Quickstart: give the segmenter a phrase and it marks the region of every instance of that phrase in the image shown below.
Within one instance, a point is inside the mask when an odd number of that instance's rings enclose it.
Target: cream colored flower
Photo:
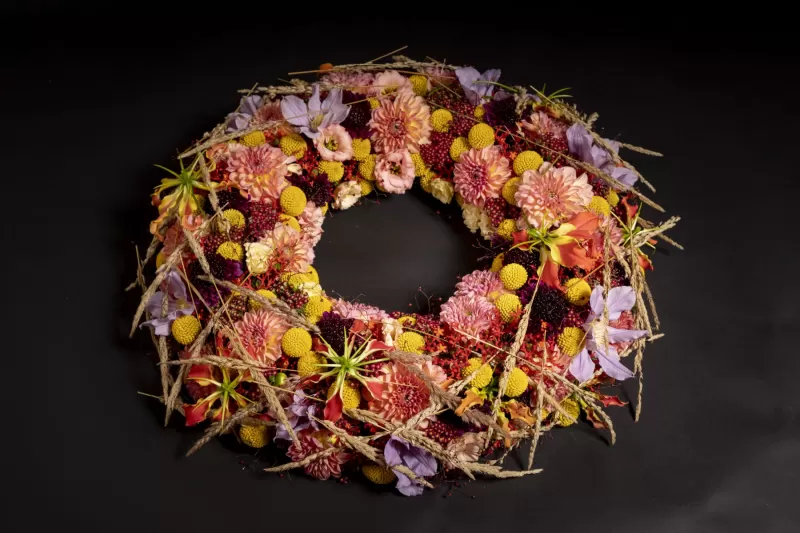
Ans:
[[[436,178],[430,182],[430,193],[437,199],[443,203],[448,204],[451,202],[454,194],[454,187],[452,183],[446,180],[440,178]]]
[[[397,339],[403,331],[401,324],[395,319],[384,319],[382,327],[383,342],[393,348]]]
[[[465,224],[470,231],[474,233],[478,230],[481,212],[482,212],[481,208],[473,205],[464,203],[462,206],[462,214]]]
[[[324,292],[320,284],[311,281],[300,284],[299,289],[306,293],[307,297],[318,296],[323,296]]]
[[[269,269],[269,262],[272,250],[270,246],[259,242],[247,243],[244,245],[246,250],[246,262],[248,270],[253,274],[263,274]]]
[[[356,181],[347,181],[337,186],[334,192],[334,197],[333,208],[344,210],[353,206],[358,201],[361,196],[361,185]]]

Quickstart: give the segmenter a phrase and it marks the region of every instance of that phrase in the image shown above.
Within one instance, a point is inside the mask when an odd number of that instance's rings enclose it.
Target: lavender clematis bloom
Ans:
[[[576,154],[579,159],[596,167],[615,178],[620,182],[630,187],[634,185],[638,178],[634,172],[625,167],[619,167],[614,164],[611,156],[606,149],[595,144],[592,134],[581,124],[575,122],[567,131],[567,139],[570,152]],[[614,153],[618,153],[620,143],[606,139]]]
[[[483,83],[486,82],[497,82],[501,74],[501,69],[491,69],[486,71],[482,74],[472,67],[464,67],[456,69],[455,73],[465,93],[467,100],[473,105],[477,105],[481,104],[483,100],[487,100],[491,98],[494,92],[495,86],[491,83]]]
[[[294,393],[292,402],[287,408],[287,417],[294,432],[297,433],[308,428],[319,429],[319,424],[310,417],[319,415],[318,406],[304,395]],[[291,440],[291,436],[285,426],[280,422],[276,427],[275,439]]]
[[[320,135],[319,130],[326,127],[339,124],[345,120],[349,113],[350,107],[342,102],[342,88],[335,88],[331,90],[325,100],[321,102],[319,84],[314,84],[312,94],[307,103],[298,97],[293,95],[285,96],[281,101],[280,105],[283,116],[290,124],[299,127],[301,133],[312,139],[316,138]]]
[[[611,343],[629,342],[637,339],[648,333],[644,330],[629,330],[610,327],[603,318],[605,302],[602,286],[596,286],[592,292],[590,300],[591,312],[584,325],[586,336],[585,344],[582,350],[575,356],[570,365],[569,370],[572,375],[581,382],[588,381],[595,371],[595,365],[590,356],[590,352],[594,353],[603,371],[608,375],[620,381],[632,377],[633,373],[622,364],[618,353]],[[630,286],[610,288],[608,296],[608,320],[615,320],[619,318],[622,312],[630,310],[636,302],[636,294]]]
[[[239,131],[248,127],[252,119],[263,102],[263,98],[258,95],[251,95],[243,98],[237,112],[231,113],[228,117],[228,122],[226,131],[229,133]]]
[[[163,336],[169,336],[171,323],[180,316],[188,315],[194,313],[194,304],[187,299],[187,291],[179,273],[175,271],[170,271],[161,286],[161,290],[157,291],[148,301],[146,308],[148,313],[156,318],[142,323],[140,327],[149,326],[153,328],[156,335]],[[168,299],[167,315],[162,318],[162,308],[164,296]]]
[[[402,439],[392,436],[386,444],[384,451],[384,457],[388,466],[404,465],[414,472],[418,476],[422,477],[435,475],[438,467],[436,460],[430,453],[423,449],[415,446]],[[402,473],[392,469],[398,479],[396,486],[399,492],[407,496],[422,495],[424,488]]]

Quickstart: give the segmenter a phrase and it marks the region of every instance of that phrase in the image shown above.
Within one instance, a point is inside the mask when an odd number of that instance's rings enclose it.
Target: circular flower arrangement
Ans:
[[[179,158],[179,170],[170,170],[151,196],[159,214],[150,227],[154,240],[139,265],[137,285],[145,292],[132,325],[149,327],[161,361],[162,399],[168,413],[181,412],[187,425],[207,424],[207,430],[190,454],[217,435],[231,434],[250,447],[274,446],[286,461],[269,472],[297,468],[321,480],[359,472],[371,482],[395,486],[403,494],[416,495],[445,473],[460,472],[467,476],[516,477],[540,471],[532,468],[536,444],[544,432],[585,418],[596,427],[614,431],[605,407],[624,404],[604,387],[638,375],[640,410],[643,347],[657,337],[658,321],[644,276],[656,238],[678,246],[663,233],[675,225],[677,217],[660,224],[643,219],[642,210],[664,211],[635,186],[653,187],[618,154],[621,147],[654,155],[658,154],[601,137],[592,128],[597,115],[585,116],[564,101],[567,95],[499,84],[500,71],[414,61],[398,55],[391,63],[321,67],[318,80],[248,91],[235,112]],[[445,204],[457,204],[466,225],[495,253],[485,268],[464,276],[437,315],[393,312],[328,296],[312,263],[328,211],[351,208],[370,195],[403,194],[416,184]],[[503,469],[505,454],[532,439],[524,471]],[[155,270],[145,265],[155,256]]]

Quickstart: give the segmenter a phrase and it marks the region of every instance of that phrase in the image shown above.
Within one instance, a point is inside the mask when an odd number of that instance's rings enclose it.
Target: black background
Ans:
[[[12,530],[127,531],[387,530],[424,531],[794,531],[800,518],[796,504],[800,465],[798,313],[797,242],[797,59],[790,33],[752,23],[766,33],[714,32],[703,24],[682,32],[685,19],[660,20],[670,31],[614,17],[574,20],[565,6],[521,14],[506,6],[494,6],[469,18],[333,21],[311,7],[296,5],[287,13],[272,13],[265,3],[194,8],[200,19],[5,18],[2,71],[3,198],[4,364],[2,476],[13,496],[2,498]],[[615,446],[585,424],[546,436],[536,456],[542,474],[521,480],[473,482],[444,498],[447,486],[411,499],[376,491],[359,480],[346,485],[311,481],[300,475],[263,477],[240,465],[253,458],[225,442],[213,442],[189,460],[181,457],[200,432],[175,425],[164,430],[160,405],[135,391],[157,392],[155,358],[144,333],[129,341],[126,334],[137,299],[121,290],[133,278],[134,243],[146,248],[148,221],[155,216],[147,194],[162,176],[152,165],[165,164],[237,105],[236,90],[325,63],[366,61],[405,44],[408,54],[502,69],[505,82],[569,88],[583,110],[599,112],[603,134],[665,152],[666,158],[629,157],[659,189],[654,199],[684,219],[671,235],[688,249],[657,255],[650,280],[666,335],[646,352],[643,420],[634,425],[629,407],[612,410],[619,439]],[[454,211],[414,192],[330,216],[316,262],[326,290],[390,309],[425,303],[416,290],[447,298],[458,275],[471,271],[483,254]],[[377,7],[344,2],[337,11],[377,12]]]

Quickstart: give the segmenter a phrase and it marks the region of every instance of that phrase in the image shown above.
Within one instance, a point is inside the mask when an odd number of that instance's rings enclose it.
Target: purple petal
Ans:
[[[154,328],[154,333],[158,336],[166,336],[170,335],[170,326],[173,320],[169,318],[157,318],[149,321],[143,322],[140,327],[146,326]]]
[[[501,69],[489,69],[484,72],[480,77],[481,80],[496,82],[498,81],[501,75]]]
[[[161,291],[157,291],[148,301],[146,305],[146,309],[149,314],[156,317],[160,317],[162,313],[162,309],[164,293]]]
[[[625,167],[615,167],[608,173],[618,181],[630,187],[634,185],[638,179],[638,176],[634,172],[629,169]]]
[[[402,464],[401,454],[407,451],[407,442],[396,437],[392,436],[386,444],[384,450],[384,457],[387,465],[394,466]]]
[[[247,127],[252,119],[252,115],[247,114],[243,113],[233,113],[228,116],[228,122],[226,130],[229,133],[239,131]]]
[[[624,380],[633,377],[634,374],[619,361],[619,357],[614,347],[609,346],[607,355],[603,352],[602,348],[598,346],[596,353],[600,366],[607,375],[619,380]]]
[[[630,310],[636,302],[636,295],[633,289],[629,286],[623,286],[610,289],[608,297],[608,304],[609,320],[615,320],[619,318],[621,312]],[[600,312],[602,313],[602,308]]]
[[[593,165],[598,168],[601,168],[611,163],[611,157],[605,149],[597,145],[592,145],[590,150],[590,154],[589,159],[585,161]]]
[[[319,84],[314,84],[312,91],[312,95],[308,101],[308,106],[309,115],[315,115],[321,111],[320,93]]]
[[[587,162],[591,161],[591,149],[593,140],[591,135],[585,127],[578,123],[576,123],[569,127],[566,134],[568,143],[569,151],[575,154],[583,161]]]
[[[621,145],[622,144],[618,141],[613,140],[609,139],[604,139],[604,140],[610,147],[614,153],[618,153]]]
[[[171,271],[167,276],[166,285],[167,283],[167,289],[170,299],[177,300],[187,300],[187,290],[179,273],[175,271]]]
[[[621,329],[608,326],[607,329],[609,342],[613,343],[624,342],[629,342],[637,339],[645,335],[647,332],[646,330],[626,329]]]
[[[475,68],[471,67],[461,67],[463,68],[456,69],[455,73],[460,83],[464,89],[471,89],[473,85],[480,77],[480,73]]]
[[[590,297],[590,306],[592,313],[595,316],[589,318],[587,322],[591,320],[595,317],[602,315],[604,310],[604,299],[603,294],[604,290],[601,285],[596,285],[593,290]]]
[[[281,101],[280,106],[283,117],[291,124],[298,126],[307,126],[309,122],[309,111],[305,102],[296,96],[292,95],[287,95]]]
[[[261,106],[263,99],[260,95],[251,95],[242,99],[241,104],[239,108],[239,112],[251,115],[255,115],[259,107]]]
[[[393,470],[398,479],[395,488],[402,494],[406,496],[417,496],[423,494],[424,488],[413,481],[406,475],[396,470]]]
[[[578,355],[573,358],[568,371],[581,383],[586,381],[591,378],[594,372],[595,368],[594,362],[591,359],[588,351],[585,347]]]

